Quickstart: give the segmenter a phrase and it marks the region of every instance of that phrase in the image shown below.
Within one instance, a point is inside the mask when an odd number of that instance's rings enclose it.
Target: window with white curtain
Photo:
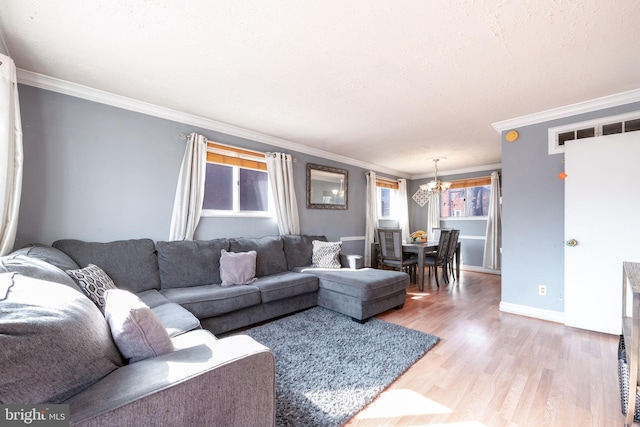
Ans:
[[[472,179],[453,181],[450,189],[442,193],[440,198],[441,208],[441,218],[454,218],[458,217],[473,218],[486,217],[488,213],[488,209],[491,192],[490,177],[480,177]]]
[[[259,216],[274,217],[275,215],[264,154],[210,142],[208,146],[204,196],[202,216]]]
[[[376,183],[377,197],[378,218],[385,220],[398,220],[398,182],[378,178]]]

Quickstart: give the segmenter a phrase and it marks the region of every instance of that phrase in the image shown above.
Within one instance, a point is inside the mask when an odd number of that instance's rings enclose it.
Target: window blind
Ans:
[[[209,142],[207,144],[207,162],[239,167],[266,171],[267,167],[264,153],[248,150],[238,148],[217,143]]]
[[[471,187],[490,185],[491,183],[491,176],[485,177],[479,177],[467,179],[457,180],[452,182],[450,189],[464,188]]]
[[[379,187],[387,188],[396,190],[400,187],[399,186],[398,182],[393,180],[377,177],[376,178],[376,186]]]

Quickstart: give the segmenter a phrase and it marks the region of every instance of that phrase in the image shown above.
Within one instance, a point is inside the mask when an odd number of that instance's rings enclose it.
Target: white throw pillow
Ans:
[[[313,247],[312,260],[312,266],[318,268],[328,268],[337,269],[341,268],[340,258],[339,258],[342,242],[326,242],[318,240],[313,240],[312,243]]]
[[[256,280],[255,274],[256,272],[256,266],[257,252],[254,250],[246,252],[228,252],[222,248],[220,262],[220,276],[222,281],[221,286],[240,285],[248,284]]]
[[[110,289],[105,294],[105,317],[108,323],[114,340],[123,357],[130,363],[172,352],[174,348],[172,341],[157,315],[137,296],[127,291],[118,289]]]

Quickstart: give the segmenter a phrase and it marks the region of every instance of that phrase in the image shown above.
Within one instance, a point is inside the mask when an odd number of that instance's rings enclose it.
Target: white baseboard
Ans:
[[[466,271],[470,271],[484,273],[499,275],[501,275],[501,270],[497,270],[489,269],[482,267],[478,266],[474,266],[462,264],[461,266],[461,270]]]
[[[564,313],[550,310],[543,309],[527,306],[503,302],[500,302],[499,311],[525,316],[564,324],[565,322]]]

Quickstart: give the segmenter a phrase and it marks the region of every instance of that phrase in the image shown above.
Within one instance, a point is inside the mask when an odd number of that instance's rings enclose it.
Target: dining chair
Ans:
[[[443,279],[445,283],[448,283],[447,270],[447,259],[451,230],[442,230],[440,234],[438,246],[435,252],[431,252],[425,255],[424,265],[429,267],[429,274],[431,273],[431,269],[433,266],[437,286],[440,287],[438,276],[438,266],[441,267]]]
[[[454,280],[456,279],[454,265],[454,256],[455,256],[458,244],[460,229],[451,229],[450,234],[449,241],[447,249],[447,254],[446,267],[447,279],[449,275],[453,276]]]
[[[390,267],[402,271],[406,269],[415,281],[415,273],[418,262],[418,257],[414,254],[404,254],[402,248],[402,229],[398,228],[377,228],[376,233],[378,238],[379,248],[379,265],[383,267]]]

